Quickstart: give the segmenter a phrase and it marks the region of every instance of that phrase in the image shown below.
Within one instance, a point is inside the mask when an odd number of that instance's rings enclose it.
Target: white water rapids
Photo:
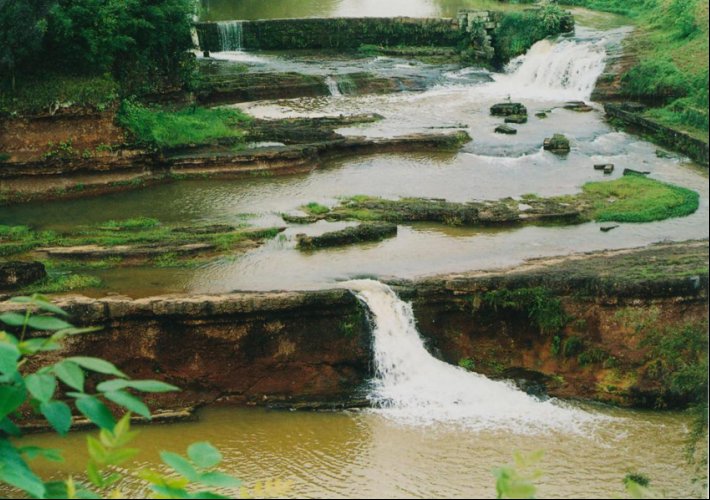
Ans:
[[[428,352],[417,330],[411,305],[399,299],[392,289],[378,281],[368,280],[352,280],[341,285],[353,291],[370,310],[374,324],[373,345],[375,372],[370,398],[375,406],[386,416],[409,423],[455,422],[474,430],[499,428],[524,434],[550,430],[580,433],[591,424],[610,418],[589,413],[553,400],[542,401],[519,390],[512,383],[491,380],[486,377],[446,363],[435,358]]]
[[[523,98],[554,101],[567,100],[585,100],[589,99],[596,83],[605,66],[607,40],[602,38],[595,40],[583,40],[567,39],[555,42],[547,39],[538,42],[525,54],[511,61],[506,68],[505,73],[493,76],[495,82],[489,85],[490,90],[494,89],[497,95],[510,95],[514,98]]]

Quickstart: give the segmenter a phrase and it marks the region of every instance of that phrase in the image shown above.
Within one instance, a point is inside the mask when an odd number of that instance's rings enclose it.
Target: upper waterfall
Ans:
[[[385,410],[385,414],[409,421],[419,422],[450,421],[461,423],[472,429],[504,428],[523,433],[551,429],[575,432],[581,430],[581,426],[602,418],[551,400],[542,401],[519,390],[512,383],[491,380],[486,377],[443,362],[429,354],[417,330],[411,305],[402,301],[388,286],[374,280],[356,280],[343,283],[344,287],[356,292],[358,298],[366,304],[372,315],[374,324],[373,341],[374,362],[376,371],[370,398],[375,406]]]
[[[543,100],[586,100],[590,98],[596,82],[604,69],[606,56],[606,39],[590,40],[567,39],[556,42],[546,39],[538,42],[525,54],[515,59],[509,63],[504,74],[494,76],[495,81],[494,86],[498,91],[518,97],[533,98]]]
[[[220,51],[240,51],[243,47],[243,21],[223,21],[217,23],[220,46]]]

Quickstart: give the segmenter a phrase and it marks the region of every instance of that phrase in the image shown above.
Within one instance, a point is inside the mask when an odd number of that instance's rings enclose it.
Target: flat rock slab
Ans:
[[[577,112],[591,112],[594,108],[582,101],[570,101],[564,105],[564,109],[565,109]]]
[[[325,233],[319,236],[308,236],[304,234],[297,235],[299,249],[304,250],[349,245],[364,242],[380,241],[397,235],[397,225],[389,223],[364,223],[354,227],[350,227],[337,231]]]
[[[215,249],[215,245],[207,243],[194,243],[185,245],[171,246],[158,245],[152,246],[143,246],[121,245],[110,247],[105,247],[97,245],[86,245],[70,247],[47,247],[38,249],[39,252],[46,253],[49,257],[62,258],[85,259],[115,257],[150,257],[173,253],[184,255],[209,251]]]

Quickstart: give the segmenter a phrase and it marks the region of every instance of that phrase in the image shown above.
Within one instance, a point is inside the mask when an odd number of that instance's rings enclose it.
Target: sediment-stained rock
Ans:
[[[364,223],[353,227],[349,227],[342,230],[332,232],[328,232],[318,236],[310,236],[303,234],[297,235],[298,244],[298,248],[304,250],[311,250],[315,249],[348,245],[364,242],[380,241],[384,239],[393,237],[397,235],[397,228],[396,224],[384,223]]]
[[[546,138],[544,141],[543,148],[548,151],[555,153],[555,154],[564,155],[570,152],[570,144],[569,140],[562,134],[554,134],[552,138]]]
[[[502,103],[494,104],[490,109],[491,115],[496,116],[521,116],[519,115],[527,116],[527,108],[523,104],[519,103],[506,102]]]
[[[0,262],[0,290],[11,290],[20,288],[36,282],[46,277],[47,274],[44,265],[40,262],[25,262],[11,261],[9,262]]]

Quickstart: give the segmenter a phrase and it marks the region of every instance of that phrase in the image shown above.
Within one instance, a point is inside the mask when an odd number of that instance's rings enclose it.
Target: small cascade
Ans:
[[[584,40],[567,39],[557,42],[546,40],[539,41],[525,54],[511,61],[506,69],[506,74],[495,76],[495,86],[498,91],[519,97],[538,98],[544,100],[560,100],[565,99],[585,100],[589,99],[596,83],[604,68],[605,64],[607,42],[603,39],[593,40]]]
[[[413,423],[456,422],[473,429],[502,428],[522,433],[538,432],[548,429],[559,431],[580,432],[590,423],[607,418],[594,415],[562,404],[553,400],[542,401],[519,390],[511,383],[491,380],[486,377],[443,362],[429,354],[417,330],[411,305],[402,301],[387,285],[371,280],[355,280],[344,283],[368,308],[373,318],[373,353],[376,372],[370,396],[371,401],[385,415]]]
[[[243,21],[225,21],[217,23],[217,26],[221,51],[241,51],[243,48]]]
[[[338,83],[332,76],[327,76],[325,80],[329,90],[331,96],[334,97],[342,97],[342,94],[339,88]]]

